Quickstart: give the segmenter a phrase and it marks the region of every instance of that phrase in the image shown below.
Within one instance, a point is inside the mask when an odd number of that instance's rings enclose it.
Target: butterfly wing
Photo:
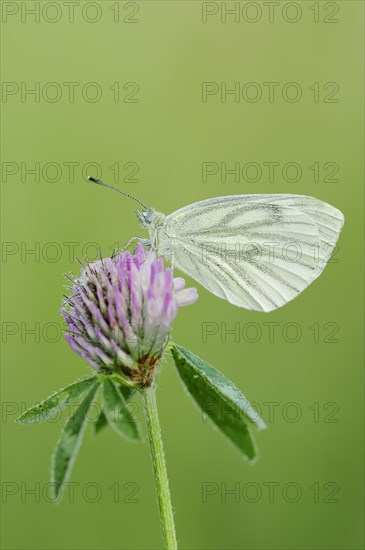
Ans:
[[[160,237],[160,245],[173,251],[175,265],[195,279],[212,293],[240,307],[261,311],[271,311],[283,305],[294,298],[319,276],[330,256],[343,224],[343,215],[335,208],[312,197],[296,195],[238,195],[211,199],[192,204],[177,211],[166,218]]]

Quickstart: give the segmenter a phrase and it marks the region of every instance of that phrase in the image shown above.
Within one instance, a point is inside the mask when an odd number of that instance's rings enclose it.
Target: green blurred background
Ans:
[[[261,457],[255,466],[248,466],[230,444],[206,423],[185,394],[170,358],[164,361],[158,387],[158,399],[181,549],[363,549],[363,443],[362,304],[363,114],[362,1],[278,3],[272,18],[273,5],[238,2],[239,14],[225,17],[221,3],[150,1],[132,2],[74,2],[73,23],[68,2],[2,2],[3,87],[2,210],[3,251],[2,324],[3,358],[2,377],[2,544],[5,549],[153,549],[161,547],[156,499],[147,444],[129,446],[108,429],[95,438],[89,428],[71,478],[74,494],[67,489],[61,504],[50,503],[47,491],[51,453],[62,425],[61,421],[23,428],[14,422],[20,411],[88,372],[87,365],[71,351],[62,338],[59,311],[65,272],[80,269],[72,255],[95,257],[95,242],[107,256],[115,243],[124,243],[134,234],[144,235],[134,214],[134,203],[84,181],[88,173],[120,186],[166,214],[201,198],[240,193],[296,193],[313,195],[340,208],[347,218],[336,256],[319,279],[296,300],[268,315],[237,309],[201,289],[198,303],[181,311],[174,327],[174,339],[222,370],[260,409],[269,429],[256,435]],[[254,82],[263,95],[256,103],[230,96],[223,103],[219,92],[202,101],[202,82],[226,83],[227,88]],[[296,103],[283,99],[283,86],[295,81],[303,93]],[[229,168],[239,162],[245,176],[221,178],[221,162]],[[215,163],[219,173],[202,179],[203,162]],[[278,82],[272,103],[264,82]],[[268,176],[267,162],[279,163],[272,182]],[[39,97],[23,92],[39,86]],[[295,183],[293,173],[299,166],[302,174]],[[203,338],[207,326],[217,334]],[[223,334],[237,326],[240,335]],[[39,8],[39,18],[25,11]],[[263,174],[254,182],[257,165]],[[243,89],[253,98],[254,87]],[[73,85],[74,101],[68,97]]]

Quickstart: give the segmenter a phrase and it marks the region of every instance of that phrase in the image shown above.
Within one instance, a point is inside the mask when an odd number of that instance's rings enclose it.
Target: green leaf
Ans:
[[[77,400],[82,394],[92,387],[97,379],[96,376],[92,376],[85,379],[78,381],[63,389],[53,394],[45,400],[24,412],[16,421],[23,424],[37,423],[48,420],[56,416],[58,412],[63,410],[66,406]]]
[[[78,451],[81,444],[82,439],[87,423],[87,414],[91,404],[99,387],[97,379],[95,379],[92,387],[65,424],[55,450],[52,461],[51,474],[51,480],[54,485],[54,494],[56,499],[59,496],[63,485],[67,480],[69,476]]]
[[[102,409],[94,425],[94,431],[95,435],[96,435],[106,427],[109,425],[107,418]],[[135,390],[131,388],[117,384],[117,388],[122,394],[125,400],[128,401],[135,392]]]
[[[102,409],[94,425],[94,431],[95,435],[96,435],[105,428],[108,424],[108,421]]]
[[[237,387],[220,372],[185,348],[173,343],[171,347],[173,357],[180,376],[188,391],[202,410],[249,460],[257,459],[257,453],[249,425],[255,424],[259,430],[267,427]]]
[[[103,410],[111,427],[120,435],[126,438],[134,440],[139,439],[140,437],[138,425],[130,411],[123,393],[116,386],[113,381],[108,378],[105,378],[103,386],[103,395],[104,397]]]
[[[119,384],[116,384],[116,385],[118,389],[122,394],[125,400],[128,401],[132,396],[132,395],[136,393],[136,391],[134,388],[126,387],[128,386],[123,386]]]

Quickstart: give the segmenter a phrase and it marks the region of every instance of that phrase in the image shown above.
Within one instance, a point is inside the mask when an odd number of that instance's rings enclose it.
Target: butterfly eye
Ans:
[[[140,221],[144,227],[149,226],[151,223],[153,219],[153,212],[151,209],[147,209],[142,211],[137,211],[136,213]]]
[[[150,210],[143,212],[143,215],[146,223],[149,224],[152,222],[153,214],[151,210]]]

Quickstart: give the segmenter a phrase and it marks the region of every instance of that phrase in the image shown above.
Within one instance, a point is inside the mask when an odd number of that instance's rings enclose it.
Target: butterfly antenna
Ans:
[[[100,180],[92,177],[88,175],[88,180],[95,183],[106,187],[116,191],[132,199],[137,202],[141,205],[147,210],[151,210],[144,203],[137,198],[132,195],[117,188],[111,185],[107,184]]]

